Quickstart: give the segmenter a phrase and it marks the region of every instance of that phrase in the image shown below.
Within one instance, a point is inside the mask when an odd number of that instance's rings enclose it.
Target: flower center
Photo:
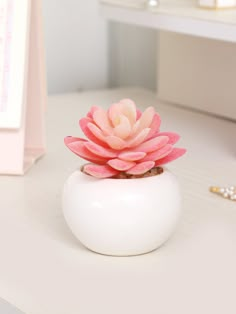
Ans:
[[[121,122],[120,116],[116,116],[113,121],[114,126],[118,126]]]

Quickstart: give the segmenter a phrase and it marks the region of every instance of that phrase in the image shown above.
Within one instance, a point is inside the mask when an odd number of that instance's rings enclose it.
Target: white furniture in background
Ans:
[[[153,28],[168,31],[214,39],[222,40],[232,42],[236,42],[236,9],[218,11],[201,9],[197,5],[197,0],[166,0],[160,1],[159,7],[149,10],[145,9],[140,6],[135,9],[130,9],[125,0],[116,1],[112,0],[101,0],[101,11],[103,16],[111,20]]]
[[[114,0],[101,0],[101,12],[103,16],[113,21],[147,27],[160,30],[157,34],[158,42],[158,47],[157,58],[158,62],[157,73],[158,81],[157,85],[159,99],[203,111],[226,117],[232,119],[236,119],[236,112],[235,108],[236,100],[235,88],[236,74],[235,70],[236,66],[236,9],[223,10],[219,11],[202,9],[197,6],[197,0],[161,0],[159,7],[147,10],[143,5],[136,8],[128,8],[126,0],[116,0],[114,5]],[[145,69],[141,68],[140,75],[145,74]],[[134,54],[140,53],[137,48]],[[144,63],[149,63],[145,58]]]
[[[221,313],[236,314],[235,292],[236,286],[236,204],[210,193],[208,189],[210,185],[228,185],[235,184],[236,172],[235,123],[219,119],[171,106],[158,103],[153,93],[140,89],[118,89],[57,96],[49,98],[47,121],[48,154],[24,177],[0,177],[0,246],[1,250],[0,267],[0,297],[13,304],[26,314],[145,314],[197,314]],[[142,109],[153,104],[162,116],[162,130],[180,132],[182,139],[178,145],[187,148],[188,152],[184,157],[167,166],[178,176],[182,188],[183,200],[183,214],[175,235],[160,249],[150,254],[131,258],[115,258],[98,255],[87,250],[78,243],[67,227],[62,214],[61,201],[62,186],[69,174],[84,162],[64,147],[63,138],[68,135],[83,136],[78,126],[78,120],[86,114],[92,104],[107,106],[111,103],[125,97],[131,97]]]
[[[204,8],[211,9],[225,9],[230,8],[228,9],[236,8],[236,0],[198,0],[199,5]]]

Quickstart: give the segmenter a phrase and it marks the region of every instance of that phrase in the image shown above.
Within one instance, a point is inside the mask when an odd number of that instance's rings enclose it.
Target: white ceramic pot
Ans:
[[[122,256],[126,256],[143,254],[154,250],[163,244],[172,234],[176,226],[180,213],[180,194],[177,180],[173,174],[165,169],[163,173],[157,176],[135,179],[97,179],[87,175],[78,170],[71,175],[65,183],[63,195],[63,210],[65,218],[72,232],[84,246],[95,252],[107,255]]]

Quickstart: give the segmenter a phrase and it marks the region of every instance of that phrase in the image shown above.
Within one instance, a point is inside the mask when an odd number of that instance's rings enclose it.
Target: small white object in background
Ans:
[[[159,1],[157,0],[148,0],[147,3],[147,8],[155,8],[159,6]]]
[[[236,7],[236,0],[199,0],[199,3],[200,7],[214,9],[234,8]]]

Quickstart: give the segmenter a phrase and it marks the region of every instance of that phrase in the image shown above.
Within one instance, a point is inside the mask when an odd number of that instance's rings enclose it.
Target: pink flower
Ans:
[[[65,137],[65,144],[73,153],[90,162],[84,166],[83,171],[92,176],[99,178],[106,178],[115,176],[122,172],[133,175],[142,175],[154,167],[161,166],[182,156],[187,150],[180,148],[174,148],[173,146],[179,139],[179,135],[171,132],[159,132],[161,121],[160,116],[155,111],[153,107],[148,107],[143,113],[137,109],[135,103],[129,99],[124,99],[119,102],[112,105],[108,111],[96,106],[92,107],[87,116],[79,121],[81,129],[88,139],[88,140],[72,137]]]

